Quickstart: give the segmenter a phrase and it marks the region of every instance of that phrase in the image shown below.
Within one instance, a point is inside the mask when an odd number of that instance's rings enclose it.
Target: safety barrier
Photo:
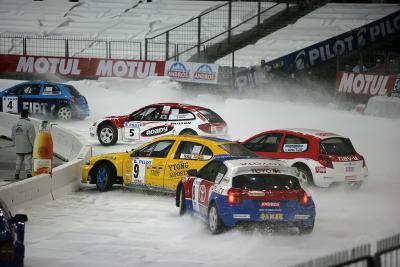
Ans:
[[[69,161],[53,169],[52,175],[47,174],[43,174],[27,179],[0,187],[0,195],[2,200],[9,206],[11,210],[17,210],[36,203],[55,199],[63,196],[64,194],[78,190],[82,171],[82,165],[91,155],[91,146],[83,142],[83,138],[76,134],[55,124],[51,124],[51,128],[54,152],[57,156]],[[10,137],[11,133],[11,128],[14,122],[18,120],[19,116],[2,112],[0,112],[0,135]],[[40,120],[31,118],[36,130],[39,126]]]
[[[391,237],[382,239],[377,241],[376,250],[377,250],[375,254],[371,254],[371,244],[367,244],[356,247],[350,250],[345,250],[334,254],[319,258],[303,263],[292,266],[295,267],[323,267],[328,266],[332,267],[347,266],[355,266],[378,267],[395,267],[400,266],[400,233]]]

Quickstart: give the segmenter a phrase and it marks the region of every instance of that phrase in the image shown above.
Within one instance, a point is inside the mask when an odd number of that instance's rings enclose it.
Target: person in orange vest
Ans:
[[[25,170],[28,178],[32,177],[31,170],[32,172],[32,154],[34,142],[36,135],[35,129],[33,124],[28,117],[29,111],[24,108],[21,112],[21,116],[19,120],[12,126],[12,132],[11,136],[16,149],[16,167],[14,179],[20,179],[20,174],[22,163],[24,163]]]

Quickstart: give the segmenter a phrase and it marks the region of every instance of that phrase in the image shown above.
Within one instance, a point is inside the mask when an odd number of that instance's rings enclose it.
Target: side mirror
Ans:
[[[188,171],[188,175],[191,176],[198,176],[198,173],[196,169],[191,169],[189,170]]]
[[[137,150],[133,150],[130,155],[131,157],[135,157],[139,156],[139,152]]]
[[[28,219],[28,218],[26,214],[16,214],[13,218],[13,222],[24,223],[29,220]]]

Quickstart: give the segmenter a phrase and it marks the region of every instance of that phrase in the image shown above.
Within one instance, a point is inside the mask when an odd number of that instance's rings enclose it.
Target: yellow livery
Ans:
[[[167,136],[158,138],[135,149],[129,152],[104,154],[93,157],[83,166],[82,182],[87,183],[96,184],[99,191],[106,191],[110,189],[113,184],[121,184],[125,187],[129,187],[170,192],[174,192],[178,183],[183,177],[187,175],[187,171],[191,169],[199,169],[215,157],[228,156],[241,156],[252,157],[256,155],[238,143],[217,138],[183,135],[179,136]]]

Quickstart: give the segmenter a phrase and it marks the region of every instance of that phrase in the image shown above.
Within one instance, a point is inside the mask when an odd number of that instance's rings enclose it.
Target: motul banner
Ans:
[[[165,62],[163,61],[120,60],[89,58],[70,58],[56,57],[34,56],[0,55],[0,72],[15,73],[51,74],[57,74],[69,76],[96,77],[112,77],[135,78],[144,78],[150,76],[164,76]]]
[[[336,91],[339,93],[343,93],[355,95],[359,95],[374,96],[379,95],[383,96],[386,95],[390,96],[392,92],[396,79],[394,75],[379,75],[362,73],[346,72],[338,72],[336,76]]]

